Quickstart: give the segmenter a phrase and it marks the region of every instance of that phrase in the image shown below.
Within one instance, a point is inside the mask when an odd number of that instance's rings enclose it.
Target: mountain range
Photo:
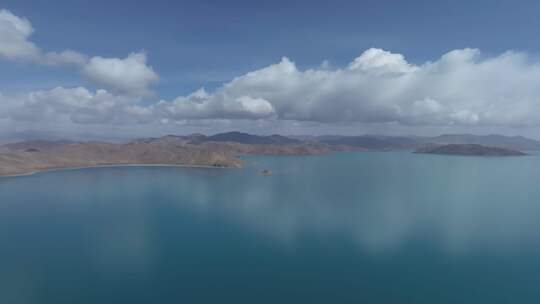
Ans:
[[[239,132],[229,132],[208,136],[201,134],[194,134],[185,136],[171,135],[155,138],[142,138],[123,143],[114,143],[98,141],[83,142],[64,140],[31,140],[5,144],[0,146],[0,175],[22,174],[37,171],[61,168],[86,167],[109,165],[130,165],[135,164],[158,165],[179,165],[225,167],[241,167],[242,161],[238,156],[251,154],[264,155],[307,155],[328,153],[334,151],[368,151],[413,150],[424,147],[454,144],[470,144],[519,150],[540,150],[540,141],[518,136],[455,134],[431,137],[383,136],[371,135],[349,136],[329,135],[323,136],[291,137],[279,135],[262,136]]]

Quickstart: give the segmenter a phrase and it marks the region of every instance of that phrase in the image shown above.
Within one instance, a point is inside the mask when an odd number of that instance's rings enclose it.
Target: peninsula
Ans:
[[[149,138],[139,139],[125,143],[55,141],[33,140],[7,144],[0,148],[0,176],[29,174],[35,172],[58,169],[128,165],[158,165],[233,168],[238,168],[242,166],[242,161],[238,156],[251,154],[268,155],[305,155],[326,153],[331,150],[325,145],[314,143],[306,143],[276,135],[272,136],[257,136],[234,132],[219,135],[215,138],[197,134],[186,136],[178,136],[170,135],[158,138]]]

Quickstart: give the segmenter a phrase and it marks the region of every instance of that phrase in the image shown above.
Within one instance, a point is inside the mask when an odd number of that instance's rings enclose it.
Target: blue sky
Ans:
[[[367,48],[376,47],[406,55],[409,62],[421,62],[435,59],[449,50],[471,47],[490,53],[499,53],[510,49],[539,52],[540,43],[535,37],[540,24],[537,14],[540,9],[540,3],[536,1],[271,1],[98,1],[56,0],[53,4],[49,1],[4,0],[2,6],[11,10],[14,14],[28,18],[36,29],[33,40],[45,50],[74,49],[90,54],[114,57],[121,57],[133,51],[146,50],[149,55],[149,62],[161,75],[159,90],[164,97],[171,98],[179,94],[186,94],[202,86],[211,88],[245,72],[274,63],[284,56],[291,57],[300,68],[316,66],[326,59],[338,66],[344,65]],[[2,62],[0,69],[11,71],[0,75],[4,88],[13,89],[32,87],[40,88],[81,82],[67,71],[54,71],[48,68],[17,66]]]
[[[160,100],[172,101],[179,96],[187,96],[203,86],[211,94],[236,77],[279,63],[284,56],[288,57],[299,71],[318,69],[325,60],[325,69],[344,68],[369,48],[375,48],[402,55],[408,63],[419,66],[437,61],[448,52],[470,48],[481,50],[481,58],[497,58],[508,51],[515,51],[526,55],[529,61],[536,63],[540,46],[535,34],[540,25],[537,13],[540,9],[540,2],[532,1],[277,1],[269,2],[245,1],[53,1],[2,0],[0,7],[18,17],[27,19],[35,30],[29,39],[43,52],[60,52],[67,49],[81,53],[88,57],[125,58],[131,53],[144,51],[147,57],[145,63],[159,75],[159,81],[151,84],[152,94],[138,98],[135,104],[145,106],[154,104]],[[81,77],[79,68],[71,66],[55,67],[25,61],[0,59],[0,92],[10,97],[38,90],[50,90],[57,87],[70,88],[82,86],[93,92],[103,87],[88,77]],[[294,125],[296,120],[306,125],[317,123],[336,123],[340,119],[310,119],[300,114],[288,115],[272,100],[268,100],[286,125]],[[478,129],[496,130],[511,127],[502,123],[506,118],[483,124]],[[235,115],[212,115],[197,117],[197,119],[238,119]],[[407,133],[421,132],[417,121],[410,123],[401,121],[397,124],[414,125]],[[360,130],[369,130],[370,119],[362,119],[359,123],[369,127]],[[392,119],[374,120],[378,123],[392,124]],[[315,129],[318,133],[328,127],[322,125]],[[449,121],[445,127],[454,126],[460,123]],[[252,93],[254,99],[268,99]],[[183,120],[194,118],[189,115],[181,115]],[[457,130],[472,129],[470,124]],[[431,96],[417,96],[421,101]],[[245,120],[237,126],[250,125]],[[520,133],[520,130],[510,129],[510,133]],[[528,95],[527,100],[537,98]],[[419,123],[427,128],[433,126]]]

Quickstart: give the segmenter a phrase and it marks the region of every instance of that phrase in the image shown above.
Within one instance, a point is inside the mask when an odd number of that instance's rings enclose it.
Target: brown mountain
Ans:
[[[169,135],[159,138],[152,138],[140,139],[124,144],[101,142],[65,142],[27,141],[4,146],[5,151],[0,154],[0,175],[22,174],[51,169],[101,166],[108,165],[131,165],[135,164],[154,165],[175,165],[198,166],[225,167],[235,168],[243,165],[238,155],[251,154],[306,155],[326,153],[331,150],[326,146],[319,144],[306,144],[299,142],[294,144],[274,143],[261,143],[249,144],[230,141],[214,141],[204,135],[178,136]]]

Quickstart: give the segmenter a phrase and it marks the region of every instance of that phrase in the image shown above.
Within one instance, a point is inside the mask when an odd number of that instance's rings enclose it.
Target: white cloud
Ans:
[[[138,53],[133,53],[124,59],[114,58],[93,57],[82,69],[84,75],[95,83],[102,85],[119,93],[135,96],[144,96],[150,94],[149,86],[159,81],[159,77],[152,67],[146,64],[146,53],[140,52]]]
[[[274,108],[267,100],[260,98],[254,98],[244,95],[233,98],[218,93],[210,95],[203,89],[201,89],[185,97],[179,97],[171,102],[162,101],[155,106],[154,110],[158,115],[176,120],[193,119],[210,119],[208,118],[220,119],[224,118],[229,119],[254,119],[267,118],[275,114]]]
[[[279,62],[237,77],[210,93],[202,89],[186,96],[180,96],[171,101],[162,101],[148,105],[140,104],[140,97],[148,93],[148,86],[157,80],[157,75],[147,66],[144,53],[135,53],[124,59],[91,58],[86,74],[111,89],[92,92],[84,88],[58,89],[29,93],[21,97],[0,97],[4,117],[8,116],[15,120],[25,120],[62,115],[75,123],[184,123],[197,120],[209,123],[215,120],[267,120],[273,123],[292,121],[320,124],[340,124],[345,123],[402,126],[474,127],[483,126],[505,127],[540,126],[540,85],[540,64],[525,53],[508,52],[492,57],[485,57],[476,49],[455,50],[441,56],[438,60],[418,65],[409,64],[403,56],[380,50],[370,49],[362,54],[346,67],[330,69],[326,66],[314,69],[299,70],[290,59],[284,58]],[[122,78],[125,73],[133,77]]]
[[[369,49],[355,59],[347,68],[330,70],[326,67],[301,71],[290,59],[284,57],[279,63],[239,76],[210,94],[205,92],[178,98],[171,102],[161,102],[157,108],[167,109],[173,118],[255,118],[274,117],[278,119],[330,123],[350,122],[363,123],[389,123],[405,125],[460,125],[469,126],[488,125],[510,127],[540,125],[540,85],[540,63],[530,58],[525,53],[509,52],[493,57],[483,57],[479,50],[473,49],[453,50],[435,61],[417,65],[406,62],[403,55],[376,49]],[[240,102],[243,97],[256,102],[247,104],[258,106],[251,109]],[[234,105],[243,110],[236,112]]]
[[[12,60],[29,60],[33,61],[38,60],[41,51],[31,42],[28,39],[34,31],[34,30],[30,22],[26,19],[17,17],[9,11],[2,9],[0,12],[0,56]]]
[[[397,54],[375,48],[370,48],[364,52],[361,56],[357,57],[354,61],[349,64],[349,69],[354,70],[360,70],[369,71],[373,73],[403,73],[412,72],[418,68],[411,65],[406,61],[404,56],[400,54]]]
[[[53,52],[45,53],[32,42],[29,39],[34,30],[29,20],[17,16],[7,10],[3,9],[0,12],[0,57],[11,60],[25,61],[48,65],[67,65],[71,64],[78,65],[82,65],[86,62],[86,58],[83,54],[70,50],[63,51],[59,53]]]
[[[83,76],[106,90],[91,91],[85,88],[59,88],[12,96],[0,95],[0,118],[16,121],[48,118],[53,122],[58,115],[75,123],[118,123],[181,122],[198,120],[204,123],[215,120],[265,120],[276,122],[296,122],[320,124],[386,124],[394,126],[464,126],[468,128],[482,126],[511,127],[540,126],[540,60],[525,53],[511,51],[495,56],[484,56],[478,49],[463,49],[450,51],[434,61],[417,64],[408,63],[403,55],[374,48],[368,49],[343,68],[331,67],[327,61],[317,68],[301,70],[288,57],[283,57],[279,62],[234,78],[212,92],[207,92],[203,89],[168,101],[162,101],[149,105],[141,105],[139,99],[152,97],[152,86],[159,81],[159,76],[148,63],[145,52],[133,53],[124,58],[89,57],[77,51],[44,52],[30,40],[34,30],[29,21],[6,10],[0,10],[0,58],[53,66],[71,65],[79,68]]]
[[[82,66],[86,64],[87,60],[87,56],[78,52],[70,50],[66,50],[59,53],[55,52],[50,52],[43,55],[40,61],[43,64],[54,66],[57,66],[69,64],[77,66]]]
[[[540,125],[540,118],[534,114],[540,112],[540,89],[537,85],[540,75],[540,66],[521,53],[510,52],[494,57],[483,58],[478,50],[466,49],[449,52],[436,61],[415,66],[404,61],[403,56],[370,49],[356,59],[345,69],[317,69],[299,70],[292,61],[284,57],[279,63],[239,76],[210,94],[203,89],[186,96],[181,96],[170,102],[165,101],[149,106],[136,105],[138,99],[133,97],[122,97],[134,92],[147,93],[136,88],[147,88],[148,83],[156,79],[151,70],[147,70],[143,54],[133,54],[124,60],[100,59],[94,62],[93,77],[102,76],[119,94],[114,95],[106,91],[98,91],[93,95],[87,90],[64,91],[56,89],[48,93],[30,93],[24,107],[34,109],[32,100],[37,99],[44,103],[59,104],[70,100],[71,109],[103,116],[103,121],[117,121],[119,117],[131,116],[133,121],[142,122],[167,120],[226,119],[254,119],[291,120],[322,123],[356,122],[361,123],[395,123],[403,125],[431,125],[468,126],[484,125],[507,126]],[[128,107],[122,102],[108,108],[103,100],[132,100]],[[81,99],[82,106],[73,107],[74,98]],[[135,75],[128,79],[120,79],[126,73]],[[85,105],[89,100],[93,101],[91,110]],[[65,93],[59,97],[58,92]]]
[[[114,95],[104,90],[99,90],[92,92],[83,87],[69,88],[58,87],[51,90],[43,90],[15,96],[10,96],[0,95],[0,109],[4,116],[9,118],[14,121],[33,122],[37,123],[45,121],[51,122],[67,120],[79,124],[96,124],[125,122],[129,120],[131,115],[126,114],[125,108],[137,101],[126,97]]]
[[[49,52],[45,53],[29,39],[34,30],[30,22],[26,19],[17,16],[7,10],[0,10],[0,57],[5,59],[32,62],[38,64],[53,66],[72,65],[80,68],[82,73],[91,81],[96,84],[101,85],[117,93],[133,96],[148,96],[151,92],[149,87],[159,81],[159,77],[152,67],[146,64],[146,54],[141,52],[131,54],[125,58],[105,58],[97,56],[88,60],[87,56],[79,52],[71,50],[66,50],[59,52]]]

